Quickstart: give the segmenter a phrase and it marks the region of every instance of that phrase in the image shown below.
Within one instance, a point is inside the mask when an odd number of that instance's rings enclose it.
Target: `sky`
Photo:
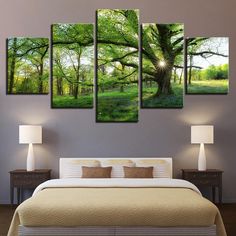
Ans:
[[[229,39],[225,37],[211,37],[210,40],[203,44],[201,48],[199,48],[198,52],[203,51],[207,51],[211,50],[211,51],[220,53],[225,55],[229,55]],[[194,56],[193,61],[193,63],[195,66],[199,66],[203,68],[204,69],[210,66],[211,65],[215,65],[215,66],[229,63],[229,57],[225,57],[214,55],[206,59],[200,56]]]

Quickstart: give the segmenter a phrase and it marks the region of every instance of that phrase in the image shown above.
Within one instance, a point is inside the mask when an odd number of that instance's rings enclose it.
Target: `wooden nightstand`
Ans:
[[[14,202],[14,188],[17,188],[17,202],[19,205],[22,200],[23,189],[34,189],[40,184],[45,181],[50,179],[51,177],[51,170],[47,169],[43,169],[32,171],[28,171],[20,169],[18,170],[10,171],[10,194],[11,204],[15,203]]]
[[[219,203],[222,203],[222,175],[223,171],[221,170],[213,169],[209,169],[205,171],[199,171],[196,169],[182,169],[182,178],[194,184],[198,187],[207,186],[212,188],[212,199],[215,204],[215,196],[216,186],[218,189],[218,195]]]

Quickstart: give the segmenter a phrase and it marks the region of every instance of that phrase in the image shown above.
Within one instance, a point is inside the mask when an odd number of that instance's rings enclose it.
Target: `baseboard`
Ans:
[[[0,205],[10,205],[11,204],[9,200],[8,199],[6,200],[7,199],[3,200],[5,199],[0,199]]]

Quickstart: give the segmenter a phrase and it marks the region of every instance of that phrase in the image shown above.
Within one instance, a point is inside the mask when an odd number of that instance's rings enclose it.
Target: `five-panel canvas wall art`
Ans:
[[[96,105],[96,122],[138,122],[139,102],[142,108],[182,108],[184,89],[186,94],[227,94],[229,90],[229,39],[225,37],[204,37],[184,38],[184,24],[178,23],[139,23],[139,10],[105,9],[99,9],[96,13],[96,24],[88,23],[68,23],[52,24],[51,29],[51,42],[46,38],[30,38],[16,37],[7,39],[7,94],[49,94],[49,77],[51,77],[51,108],[93,108],[94,100]],[[51,53],[51,60],[48,59]]]

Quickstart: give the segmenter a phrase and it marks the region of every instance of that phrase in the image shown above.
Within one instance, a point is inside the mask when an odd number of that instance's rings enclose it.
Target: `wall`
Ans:
[[[236,52],[235,9],[236,5],[234,0],[200,0],[196,1],[188,0],[95,0],[20,0],[0,0],[0,150],[0,203],[9,203],[9,176],[8,171],[18,168],[24,168],[26,163],[27,145],[19,145],[18,140],[18,124],[42,124],[44,131],[43,138],[44,144],[35,146],[38,168],[52,168],[54,177],[58,176],[58,157],[81,156],[172,156],[174,161],[174,175],[179,177],[181,168],[196,168],[199,145],[190,145],[190,124],[213,124],[215,128],[215,144],[206,146],[207,162],[209,168],[219,168],[224,170],[223,181],[224,188],[223,193],[224,201],[231,202],[236,200],[236,188],[232,188],[232,182],[236,177],[236,164],[235,151],[236,129],[235,123],[236,117],[235,103],[236,99],[236,56]],[[103,124],[95,123],[95,110],[50,110],[50,96],[29,96],[6,95],[6,83],[5,58],[6,38],[10,36],[50,36],[50,24],[61,22],[95,22],[95,10],[99,8],[140,8],[140,22],[159,22],[163,23],[178,22],[185,22],[185,36],[230,36],[230,94],[226,95],[185,96],[184,109],[178,109],[140,110],[140,121],[136,124]]]

